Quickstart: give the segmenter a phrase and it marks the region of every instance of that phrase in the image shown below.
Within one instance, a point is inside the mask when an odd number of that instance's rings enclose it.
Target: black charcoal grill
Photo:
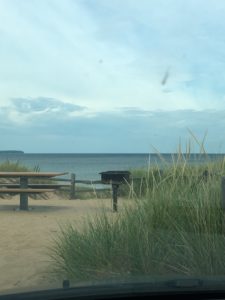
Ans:
[[[101,174],[101,180],[103,184],[112,184],[113,198],[113,211],[116,212],[117,210],[117,205],[118,189],[120,184],[124,184],[128,182],[129,184],[130,180],[130,175],[131,175],[129,171],[108,171],[104,172],[98,173]]]
[[[130,182],[130,172],[128,171],[108,171],[104,172],[101,172],[101,179],[102,183],[109,184],[120,184],[128,182]]]

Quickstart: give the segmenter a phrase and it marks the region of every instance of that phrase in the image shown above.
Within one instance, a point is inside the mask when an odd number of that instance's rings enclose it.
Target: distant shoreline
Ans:
[[[3,153],[8,154],[24,154],[24,152],[19,150],[0,150],[0,154],[5,154]]]

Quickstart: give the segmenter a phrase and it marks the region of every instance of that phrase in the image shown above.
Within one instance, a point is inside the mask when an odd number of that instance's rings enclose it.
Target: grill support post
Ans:
[[[112,186],[113,198],[113,212],[117,212],[117,206],[118,192],[119,184],[114,184],[113,182]]]
[[[71,201],[73,199],[75,199],[75,189],[76,175],[73,173],[71,173],[71,186],[70,193],[70,197]]]

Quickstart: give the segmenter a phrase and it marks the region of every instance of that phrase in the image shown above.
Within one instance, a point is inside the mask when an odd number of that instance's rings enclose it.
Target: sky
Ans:
[[[176,151],[180,142],[184,151],[187,143],[191,143],[193,152],[199,152],[198,143],[194,142],[193,134],[200,143],[205,138],[205,150],[210,153],[225,153],[225,1],[200,0],[36,0],[0,0],[0,150],[22,150],[28,153],[151,153],[157,150],[163,153]]]

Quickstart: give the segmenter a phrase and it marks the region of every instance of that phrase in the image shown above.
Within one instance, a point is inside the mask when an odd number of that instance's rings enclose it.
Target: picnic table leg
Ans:
[[[28,210],[28,194],[26,193],[20,193],[20,209],[23,210]],[[20,177],[20,188],[27,188],[28,186],[28,178],[26,177]]]

